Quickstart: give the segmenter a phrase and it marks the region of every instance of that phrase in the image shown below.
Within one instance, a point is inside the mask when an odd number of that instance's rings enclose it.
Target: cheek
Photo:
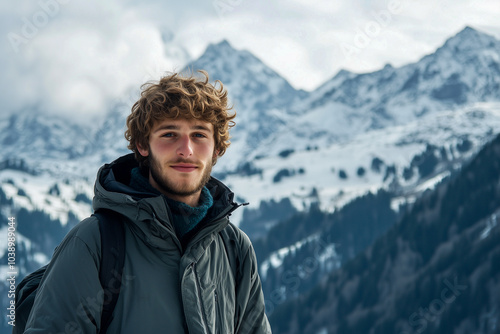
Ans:
[[[203,155],[207,157],[208,158],[214,158],[212,157],[216,156],[216,152],[214,147],[213,145],[209,145],[203,148]]]
[[[157,141],[159,142],[152,143],[151,146],[153,152],[157,152],[163,155],[164,154],[172,150],[173,149],[171,144],[164,141]]]

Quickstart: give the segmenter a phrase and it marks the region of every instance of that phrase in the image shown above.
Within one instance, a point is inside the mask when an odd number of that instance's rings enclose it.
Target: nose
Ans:
[[[188,157],[192,155],[193,153],[192,142],[189,136],[182,136],[178,142],[177,152],[176,150],[177,155],[184,157]]]

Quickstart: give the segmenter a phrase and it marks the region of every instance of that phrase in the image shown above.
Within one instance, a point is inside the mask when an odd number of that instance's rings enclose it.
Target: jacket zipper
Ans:
[[[192,263],[192,265],[191,266],[195,277],[195,281],[197,290],[198,303],[199,309],[201,315],[205,333],[209,333],[210,332],[208,328],[208,321],[206,318],[205,310],[202,297],[201,288],[201,284],[196,269],[196,263]]]
[[[213,225],[217,224],[228,217],[231,213],[241,206],[245,206],[249,203],[239,204],[233,203],[233,205],[232,206],[227,208],[223,211],[217,216],[210,220],[204,223],[203,226],[205,227],[208,225]],[[195,229],[197,228],[202,229],[200,225],[200,223],[192,232],[194,232],[189,243],[194,243],[201,239],[207,234],[209,234],[214,232],[213,230],[208,233],[197,233],[201,231]],[[226,223],[222,228],[218,227],[215,231],[217,233],[221,230],[225,228],[227,225]],[[229,218],[228,221],[229,223]]]
[[[215,323],[216,333],[218,327],[220,331],[220,333],[225,333],[225,324],[223,320],[222,319],[222,312],[219,297],[217,291],[217,289],[215,289],[214,293],[215,297],[216,317],[216,325]]]

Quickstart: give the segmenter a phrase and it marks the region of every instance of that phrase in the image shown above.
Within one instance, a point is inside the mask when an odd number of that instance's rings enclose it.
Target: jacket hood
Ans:
[[[93,210],[97,210],[102,208],[113,210],[127,217],[138,226],[149,241],[156,244],[159,242],[153,242],[155,238],[165,239],[165,233],[175,234],[170,220],[171,214],[165,199],[164,195],[140,192],[129,186],[132,168],[139,167],[133,153],[121,157],[112,162],[101,167],[98,173],[94,189]],[[234,195],[230,189],[212,176],[206,186],[212,195],[214,202],[201,225],[205,227],[214,223],[229,215],[239,205],[233,201]],[[227,218],[223,227],[228,223]],[[151,222],[159,223],[160,227],[155,224]],[[192,234],[197,233],[196,229]],[[159,227],[160,231],[156,231]]]

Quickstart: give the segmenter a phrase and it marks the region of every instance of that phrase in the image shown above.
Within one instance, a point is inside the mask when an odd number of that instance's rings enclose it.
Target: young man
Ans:
[[[218,89],[208,82],[208,75],[203,71],[204,80],[174,74],[163,78],[157,83],[146,86],[127,120],[126,139],[134,152],[102,167],[98,173],[93,204],[94,209],[111,209],[127,217],[125,225],[125,243],[126,253],[120,294],[107,333],[206,333],[270,333],[254,251],[247,236],[229,222],[229,214],[239,206],[233,200],[234,195],[224,184],[210,176],[212,167],[229,145],[229,129],[233,124],[234,115],[229,113],[227,94],[221,83]],[[99,333],[102,307],[105,299],[99,279],[100,237],[97,218],[91,217],[78,224],[58,247],[43,279],[28,321],[26,333]],[[221,236],[226,229],[232,231],[233,238],[229,242]]]

